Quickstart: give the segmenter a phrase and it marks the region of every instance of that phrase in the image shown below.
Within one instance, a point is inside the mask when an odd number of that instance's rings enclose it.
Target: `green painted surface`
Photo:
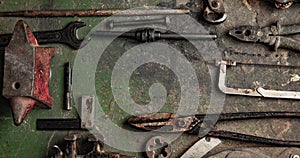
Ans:
[[[65,62],[73,62],[77,52],[64,45],[59,44],[55,44],[57,51],[51,62],[51,66],[52,74],[50,86],[51,94],[54,99],[53,108],[49,110],[35,108],[30,112],[22,125],[17,128],[13,123],[12,116],[8,101],[2,97],[0,101],[0,157],[6,158],[15,157],[23,158],[32,157],[37,158],[44,157],[48,157],[48,153],[55,144],[61,145],[63,141],[63,137],[70,133],[79,132],[84,136],[90,133],[86,131],[36,131],[36,118],[74,118],[78,117],[75,107],[72,111],[63,111],[63,71]],[[281,14],[277,9],[274,15],[270,10],[256,9],[261,7],[265,9],[268,5],[251,4],[262,16],[258,17],[256,12],[249,11],[242,3],[242,1],[226,1],[226,8],[228,8],[230,16],[225,23],[217,26],[212,26],[208,29],[214,33],[217,28],[222,42],[220,49],[223,49],[224,45],[246,51],[253,50],[252,51],[273,53],[263,48],[265,46],[249,45],[238,42],[226,37],[227,27],[249,24],[254,25],[257,21],[261,23],[260,25],[265,26],[277,19],[279,15],[288,23],[292,23],[295,21],[300,21],[299,16],[294,18],[285,18],[298,15],[285,11]],[[106,50],[106,54],[103,59],[99,62],[96,74],[96,86],[97,96],[101,104],[103,109],[109,118],[119,126],[133,130],[125,125],[126,119],[129,115],[124,112],[119,108],[112,95],[110,85],[110,78],[113,65],[122,54],[117,52],[124,52],[137,43],[132,41],[117,39],[110,48]],[[112,8],[116,9],[138,7],[146,5],[154,5],[160,2],[165,2],[168,0],[103,0],[99,1],[81,0],[74,1],[56,0],[43,0],[39,1],[33,0],[2,0],[0,4],[0,11],[12,11],[38,9],[105,9]],[[154,70],[148,68],[152,65],[145,65],[133,73],[130,83],[130,91],[133,99],[138,103],[143,105],[149,103],[149,97],[148,93],[150,85],[155,82],[166,81],[170,80],[169,85],[167,102],[162,111],[171,112],[177,109],[180,93],[179,86],[173,74],[167,68],[156,66]],[[87,26],[79,30],[79,36],[83,37],[96,25],[103,19],[99,18],[76,17],[72,18],[14,18],[0,17],[0,33],[8,33],[12,31],[17,20],[24,19],[34,31],[39,30],[60,29],[70,22],[75,20],[79,20],[87,23]],[[269,110],[278,111],[283,110],[296,111],[299,103],[287,100],[266,100],[259,98],[253,98],[234,96],[228,96],[226,99],[227,106],[223,107],[225,112],[253,111],[265,111]],[[299,133],[299,127],[295,121],[288,125],[292,130],[278,136],[281,128],[284,123],[290,123],[290,121],[277,122],[273,121],[269,122],[265,121],[253,121],[245,124],[233,123],[220,126],[226,129],[252,134],[254,133],[263,136],[296,139],[300,136],[293,133]],[[233,68],[228,76],[230,84],[239,84],[236,86],[246,87],[252,85],[253,81],[262,79],[260,77],[268,73],[268,71],[248,71],[241,68]],[[181,154],[199,138],[193,136],[184,135],[176,141],[174,151]],[[203,95],[200,99],[199,111],[204,112],[207,108],[209,96]],[[198,76],[206,76],[205,71],[201,73],[204,64],[193,60],[193,67],[199,72]],[[164,78],[159,78],[149,79],[149,75],[143,72],[153,73],[151,70],[156,72],[158,76],[163,73],[169,74]],[[104,149],[133,156],[142,157],[140,153],[129,153],[118,151],[107,146]],[[229,146],[242,147],[239,143],[225,142],[221,148],[226,150]],[[188,44],[181,41],[181,45],[175,42],[171,44],[184,50],[183,46]],[[280,70],[276,77],[280,76],[286,81],[289,79],[288,74],[281,76]],[[275,77],[270,76],[263,79],[265,83],[273,83],[267,79]],[[1,75],[3,70],[2,56],[0,61]],[[250,79],[244,76],[245,72],[250,74]],[[282,88],[280,82],[271,86],[276,86]],[[124,144],[128,144],[120,138],[120,143]],[[210,88],[202,87],[204,92]],[[260,129],[264,127],[267,123],[269,128]],[[299,87],[296,82],[294,87]],[[268,22],[264,16],[268,17]]]
[[[75,108],[71,111],[67,111],[63,110],[63,100],[64,92],[63,87],[64,64],[67,62],[73,62],[76,55],[77,51],[71,49],[67,46],[60,44],[51,44],[57,48],[57,52],[51,61],[51,68],[52,74],[50,86],[51,95],[54,99],[53,106],[51,110],[36,108],[32,109],[22,124],[18,127],[14,126],[9,102],[5,98],[1,97],[0,104],[0,157],[6,158],[15,157],[33,157],[35,158],[48,157],[53,145],[62,143],[64,138],[67,134],[77,132],[75,131],[36,131],[36,118],[77,118],[78,116]],[[38,10],[65,9],[123,9],[148,5],[153,5],[162,1],[149,1],[145,2],[137,0],[128,2],[116,0],[104,0],[100,1],[80,0],[76,1],[48,0],[39,0],[41,1],[31,0],[26,1],[20,0],[2,0],[0,4],[0,11]],[[55,18],[19,18],[0,17],[0,33],[11,33],[17,20],[21,19],[25,20],[33,31],[42,30],[49,30],[60,29],[70,22],[75,20],[79,20],[85,22],[87,26],[79,30],[78,33],[79,37],[84,37],[96,25],[103,19],[99,18],[78,17],[70,18],[61,17]],[[120,113],[120,110],[112,99],[112,95],[109,88],[109,82],[105,82],[110,79],[111,71],[103,69],[97,72],[100,79],[96,81],[96,85],[99,89],[99,97],[103,106],[103,110],[117,123],[121,125],[125,121],[124,117],[129,117],[123,113]],[[84,136],[90,133],[87,131],[78,131]],[[2,49],[0,53],[5,53]],[[132,156],[137,154],[131,153]],[[1,57],[2,62],[3,57]]]

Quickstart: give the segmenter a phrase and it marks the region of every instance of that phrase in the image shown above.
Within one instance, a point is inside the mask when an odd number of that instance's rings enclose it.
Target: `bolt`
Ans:
[[[153,24],[157,24],[166,25],[170,23],[170,20],[168,16],[166,16],[162,18],[150,19],[137,20],[129,21],[122,21],[116,22],[112,20],[107,22],[107,27],[110,29],[112,29],[116,27],[133,26],[137,26]]]
[[[186,126],[186,122],[183,120],[178,120],[177,125],[182,128],[184,128]]]

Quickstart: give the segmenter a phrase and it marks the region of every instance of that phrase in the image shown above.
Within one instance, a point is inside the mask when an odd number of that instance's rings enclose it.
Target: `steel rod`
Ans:
[[[43,10],[32,10],[20,11],[4,12],[0,12],[0,17],[76,17],[74,16],[81,17],[82,17],[105,16],[103,17],[114,15],[116,14],[121,16],[134,15],[164,15],[181,14],[185,14],[189,13],[189,10],[183,9],[149,9],[145,8],[147,9],[126,10],[122,10],[118,9],[114,10],[99,10],[95,9],[91,10]]]

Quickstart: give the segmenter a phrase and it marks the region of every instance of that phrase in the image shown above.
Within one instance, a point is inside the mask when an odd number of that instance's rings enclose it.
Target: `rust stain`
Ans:
[[[244,90],[243,93],[247,94],[252,93],[248,90]]]
[[[109,112],[106,113],[106,117],[109,117],[110,114],[113,113],[113,106],[112,105],[114,104],[115,100],[116,99],[112,98],[109,103],[108,108],[109,108]]]
[[[247,7],[246,8],[252,12],[253,12],[253,10],[251,6],[248,1],[249,0],[242,0],[243,4]],[[252,0],[255,1],[257,0]]]
[[[34,96],[40,101],[48,105],[52,105],[53,99],[50,94],[49,90],[50,76],[50,63],[51,59],[55,52],[55,48],[45,47],[46,48],[40,47],[42,48],[36,48],[35,65],[35,69],[34,92]]]

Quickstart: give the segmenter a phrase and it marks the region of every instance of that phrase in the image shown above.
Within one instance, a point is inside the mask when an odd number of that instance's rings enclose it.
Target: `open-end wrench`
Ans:
[[[75,21],[70,23],[65,27],[63,29],[50,31],[43,31],[33,32],[33,33],[37,40],[39,44],[59,43],[65,44],[69,46],[74,49],[78,49],[85,45],[81,45],[83,41],[83,40],[78,38],[77,34],[77,30],[82,27],[86,26],[85,22]],[[2,34],[4,35],[0,35],[0,47],[4,47],[8,45],[11,39],[12,35],[13,34]]]

